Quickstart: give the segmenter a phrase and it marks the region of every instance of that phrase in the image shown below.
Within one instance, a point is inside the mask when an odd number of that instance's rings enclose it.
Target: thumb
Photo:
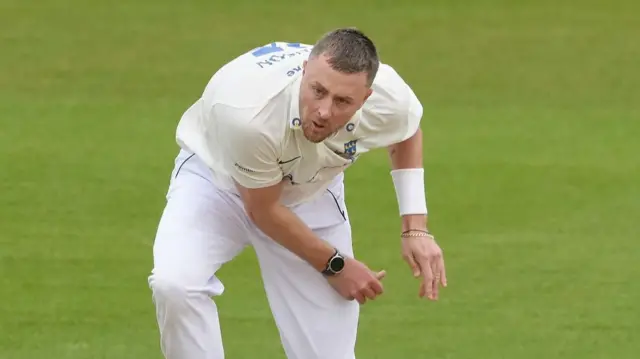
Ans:
[[[375,274],[376,278],[379,280],[383,279],[386,275],[386,271],[384,270],[382,270]]]

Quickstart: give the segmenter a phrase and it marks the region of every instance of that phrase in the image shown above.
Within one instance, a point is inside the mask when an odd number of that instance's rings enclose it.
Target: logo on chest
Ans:
[[[335,150],[334,153],[341,157],[345,159],[350,160],[353,162],[358,156],[357,151],[357,139],[356,139],[343,143],[344,148],[343,151],[339,151]]]
[[[344,154],[350,157],[354,155],[357,151],[357,140],[351,140],[351,141],[344,143]]]

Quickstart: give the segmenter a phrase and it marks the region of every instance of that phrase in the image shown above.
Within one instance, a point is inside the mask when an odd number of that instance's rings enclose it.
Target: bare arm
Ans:
[[[387,147],[391,163],[392,170],[400,169],[423,168],[423,151],[422,132],[419,128],[414,135],[403,141]],[[405,231],[411,229],[427,230],[427,224],[428,216],[425,214],[407,214],[402,217],[402,230]]]
[[[427,227],[428,216],[424,178],[423,157],[423,139],[420,124],[423,112],[422,106],[413,92],[406,86],[404,93],[400,88],[395,92],[388,92],[400,97],[387,101],[390,109],[378,115],[382,124],[380,133],[387,134],[386,141],[392,169],[391,173],[398,203],[399,213],[402,218],[402,229],[401,242],[403,259],[408,263],[412,272],[415,277],[423,276],[419,292],[419,296],[438,300],[438,284],[446,285],[446,276],[442,251],[432,235],[422,232],[428,232]],[[407,96],[408,102],[404,100],[402,94]],[[378,107],[384,109],[384,102]]]
[[[275,139],[253,120],[246,120],[255,116],[255,108],[240,109],[218,103],[212,110],[216,120],[217,132],[225,134],[214,139],[226,155],[226,168],[233,179],[243,202],[247,215],[266,235],[310,264],[319,271],[324,270],[335,249],[318,237],[290,210],[279,202],[283,187],[283,175],[278,163],[278,139]],[[256,122],[261,124],[261,118]]]
[[[246,211],[251,220],[269,237],[312,265],[318,271],[324,270],[330,257],[334,254],[335,249],[314,234],[311,229],[307,226],[290,210],[279,202],[282,186],[282,182],[276,185],[264,188],[250,189],[237,185],[245,206]]]

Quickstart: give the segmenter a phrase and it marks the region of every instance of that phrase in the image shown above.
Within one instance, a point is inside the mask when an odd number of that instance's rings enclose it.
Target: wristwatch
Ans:
[[[340,273],[343,269],[345,264],[345,260],[343,255],[336,249],[333,255],[329,259],[325,268],[322,272],[323,275],[329,276],[333,276]]]

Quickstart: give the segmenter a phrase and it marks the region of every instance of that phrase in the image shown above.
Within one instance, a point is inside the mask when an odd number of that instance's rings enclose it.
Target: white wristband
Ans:
[[[419,214],[427,214],[427,207],[424,180],[424,168],[411,168],[409,169],[400,169],[392,170],[391,173],[396,194],[400,215]]]

